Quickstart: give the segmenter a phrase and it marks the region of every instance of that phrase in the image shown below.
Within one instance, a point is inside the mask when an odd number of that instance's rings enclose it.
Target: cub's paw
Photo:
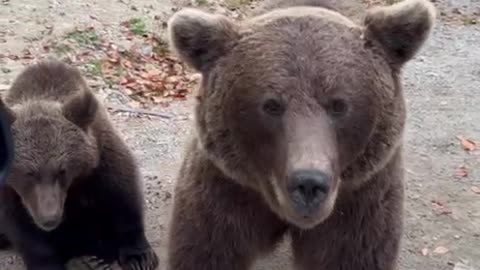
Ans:
[[[123,270],[153,270],[157,268],[159,264],[159,260],[158,257],[151,247],[144,249],[140,250],[132,249],[124,249],[120,250],[120,255],[118,263]]]
[[[7,249],[11,248],[11,244],[9,240],[7,239],[5,235],[0,234],[0,249]]]
[[[85,256],[81,257],[75,258],[68,262],[67,267],[68,270],[119,270],[119,267],[115,268],[114,266],[104,262],[103,260],[95,256]]]

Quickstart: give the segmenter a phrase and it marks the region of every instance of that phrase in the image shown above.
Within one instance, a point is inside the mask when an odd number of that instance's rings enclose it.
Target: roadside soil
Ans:
[[[165,259],[166,230],[172,201],[173,184],[181,161],[184,144],[191,131],[195,84],[199,78],[169,54],[165,39],[166,22],[173,12],[185,6],[194,6],[221,13],[236,19],[242,19],[247,11],[257,3],[246,0],[138,0],[86,1],[28,0],[16,1],[0,0],[0,95],[7,89],[17,74],[29,63],[47,57],[56,57],[80,67],[87,77],[90,85],[110,110],[113,121],[137,156],[143,176],[146,197],[148,236],[164,263]],[[480,21],[480,1],[436,0],[434,4],[439,8],[439,19],[432,37],[419,55],[404,68],[404,84],[409,111],[405,142],[406,172],[406,224],[401,259],[401,270],[480,270]],[[255,270],[292,270],[287,239],[276,252],[256,263]],[[18,256],[8,252],[0,252],[0,270],[17,270],[24,269]],[[366,5],[385,4],[385,1],[365,1]]]

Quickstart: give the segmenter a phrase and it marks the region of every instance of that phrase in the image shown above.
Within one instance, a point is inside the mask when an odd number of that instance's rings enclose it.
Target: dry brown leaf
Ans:
[[[429,252],[428,248],[423,248],[422,251],[421,250],[423,256],[427,256],[429,253]]]
[[[148,71],[148,75],[150,78],[153,77],[160,75],[162,72],[158,70],[154,69]]]
[[[448,215],[453,213],[453,211],[448,207],[442,203],[438,201],[434,200],[433,202],[432,200],[432,205],[434,209],[433,209],[436,214],[439,215]]]
[[[462,136],[457,136],[457,139],[459,139],[462,147],[465,151],[470,152],[475,150],[476,148],[476,142],[470,139],[465,138]]]
[[[128,69],[131,68],[133,67],[131,66],[133,66],[131,62],[127,60],[123,60],[125,61],[122,61],[122,65],[123,67]]]
[[[468,176],[468,172],[466,167],[463,165],[461,165],[461,166],[457,168],[456,175],[458,177],[466,177]]]
[[[102,74],[106,75],[110,75],[113,71],[113,67],[111,63],[107,60],[108,61],[102,61],[100,65],[100,67]]]
[[[123,85],[127,84],[129,82],[128,77],[127,79],[124,75],[124,77],[121,77],[119,81],[120,84]]]
[[[15,61],[20,59],[21,58],[17,55],[14,55],[12,54],[8,56],[8,58]]]
[[[141,72],[139,76],[144,79],[148,79],[149,78],[149,74],[146,72]]]
[[[471,189],[475,194],[479,194],[480,196],[480,187],[474,186],[472,186]]]
[[[445,254],[449,252],[449,249],[443,246],[439,246],[433,250],[433,253],[441,255]]]

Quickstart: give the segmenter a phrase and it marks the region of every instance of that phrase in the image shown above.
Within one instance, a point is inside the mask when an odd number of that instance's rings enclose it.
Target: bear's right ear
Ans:
[[[218,58],[226,54],[233,44],[239,37],[239,33],[236,24],[225,17],[221,15],[214,15],[201,11],[193,9],[183,9],[172,16],[168,23],[168,29],[170,42],[171,46],[178,56],[189,65],[198,71],[203,72],[207,71]]]
[[[1,98],[0,99],[0,112],[6,119],[8,125],[10,125],[14,122],[16,117],[15,118],[15,113],[5,104]]]
[[[65,118],[76,125],[85,131],[94,120],[97,113],[98,107],[98,102],[92,92],[85,90],[69,99],[63,106],[62,111]]]
[[[368,13],[364,21],[367,31],[367,38],[373,38],[380,42],[392,62],[397,65],[401,65],[408,61],[417,53],[428,37],[434,25],[436,16],[436,10],[432,3],[427,0],[404,0],[391,6],[372,8]]]

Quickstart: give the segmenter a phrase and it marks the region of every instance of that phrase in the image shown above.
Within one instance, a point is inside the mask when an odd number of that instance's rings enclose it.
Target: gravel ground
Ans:
[[[417,58],[406,66],[404,73],[404,83],[409,110],[405,142],[407,179],[406,225],[400,269],[480,270],[480,194],[475,193],[475,187],[480,188],[480,150],[467,152],[462,147],[458,136],[477,141],[477,149],[480,145],[480,29],[475,20],[479,19],[480,1],[438,1],[434,3],[439,7],[441,15],[432,37]],[[162,0],[101,1],[97,0],[74,1],[30,0],[15,1],[1,0],[0,5],[0,55],[21,54],[26,48],[39,53],[43,41],[56,38],[78,26],[94,26],[111,39],[121,44],[126,42],[119,23],[129,18],[136,17],[144,18],[147,28],[163,33],[162,25],[176,8],[187,5],[189,1],[173,2]],[[112,113],[112,118],[137,156],[142,169],[148,209],[147,214],[148,236],[164,262],[166,230],[170,208],[173,184],[182,156],[183,145],[191,129],[192,98],[188,97],[185,101],[172,102],[169,106],[152,106],[147,109],[171,115],[170,119],[127,113]],[[277,269],[282,270],[292,269],[289,261],[288,238],[277,252],[257,263],[255,270]],[[24,62],[0,56],[0,91],[7,89],[15,76],[23,67]],[[97,80],[91,80],[92,84],[107,105],[128,103],[129,97]],[[245,3],[241,1],[215,2],[196,0],[194,5],[207,5],[212,9],[237,18],[242,17],[243,12],[227,10],[229,8],[244,8]],[[18,257],[4,251],[0,256],[0,269],[17,270],[24,269]]]

